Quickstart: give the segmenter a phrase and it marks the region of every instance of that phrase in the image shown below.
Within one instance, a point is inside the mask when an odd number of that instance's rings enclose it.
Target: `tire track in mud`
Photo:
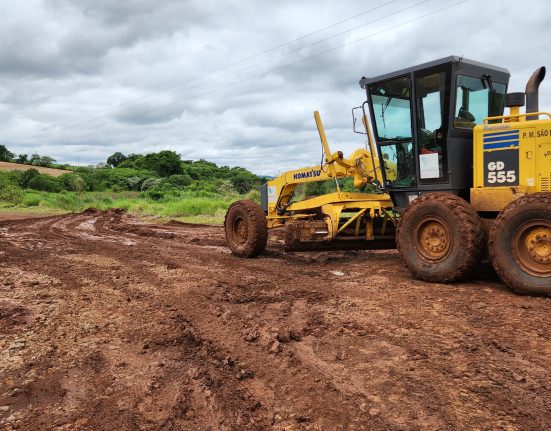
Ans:
[[[224,246],[222,228],[174,223],[161,225],[141,222],[119,211],[92,211],[58,217],[0,222],[0,380],[8,383],[0,386],[0,427],[25,429],[220,430],[322,430],[499,429],[537,430],[549,428],[551,413],[549,366],[551,359],[549,299],[512,296],[492,276],[454,286],[432,285],[410,279],[394,252],[351,252],[283,254],[279,232],[273,232],[266,253],[258,259],[244,260],[231,256]]]

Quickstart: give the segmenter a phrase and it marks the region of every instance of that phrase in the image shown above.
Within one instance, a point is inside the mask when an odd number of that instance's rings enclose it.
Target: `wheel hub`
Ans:
[[[551,275],[551,222],[544,220],[536,220],[525,223],[518,229],[513,238],[512,247],[516,261],[519,263],[523,270],[533,275],[544,277]]]
[[[232,229],[234,238],[237,242],[242,243],[246,242],[248,234],[246,221],[242,218],[240,217],[236,217],[233,223]]]
[[[431,261],[439,261],[445,258],[449,253],[451,249],[451,232],[447,223],[439,217],[432,216],[424,219],[419,223],[416,229],[417,234],[416,237],[415,245],[421,256]]]

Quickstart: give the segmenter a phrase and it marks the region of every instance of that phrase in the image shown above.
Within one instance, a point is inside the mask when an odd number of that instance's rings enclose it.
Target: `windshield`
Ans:
[[[409,78],[405,76],[374,84],[369,88],[375,125],[374,129],[376,140],[380,150],[384,167],[385,178],[387,183],[397,187],[411,187],[415,182],[414,150],[412,140],[412,127]]]
[[[409,81],[408,77],[401,77],[370,86],[369,89],[371,96],[373,109],[376,125],[377,140],[410,140],[412,135]]]
[[[485,118],[493,116],[499,116],[503,114],[506,85],[502,83],[492,82],[487,79],[458,75],[457,82],[456,111],[455,109],[454,127],[459,128],[464,128],[471,129],[476,125],[481,124]]]

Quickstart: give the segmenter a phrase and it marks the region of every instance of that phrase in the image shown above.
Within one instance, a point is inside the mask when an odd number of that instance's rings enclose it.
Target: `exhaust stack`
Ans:
[[[542,66],[535,71],[527,82],[525,91],[526,95],[526,113],[539,112],[539,107],[538,94],[539,86],[543,80],[545,76],[546,68]],[[540,117],[536,116],[529,116],[525,118],[528,120],[536,120]]]

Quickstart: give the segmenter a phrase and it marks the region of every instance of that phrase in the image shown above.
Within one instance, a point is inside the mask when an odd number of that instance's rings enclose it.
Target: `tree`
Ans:
[[[256,179],[253,174],[249,173],[245,171],[246,172],[238,172],[231,180],[232,183],[237,192],[242,194],[246,193],[251,190],[254,184]]]
[[[24,164],[28,164],[29,162],[29,158],[27,154],[19,154],[15,161],[16,161],[16,163]]]
[[[20,184],[22,188],[29,188],[29,185],[34,178],[40,175],[40,174],[36,169],[32,168],[27,170],[22,173],[20,180]]]
[[[14,156],[14,154],[9,151],[4,145],[0,145],[0,161],[9,162],[10,162],[13,160]]]
[[[182,174],[183,170],[181,165],[182,163],[180,156],[176,152],[165,150],[158,153],[153,153],[147,154],[144,158],[144,168],[156,172],[161,177],[167,177],[176,174]]]
[[[48,156],[40,156],[38,162],[37,161],[38,166],[45,167],[50,167],[57,161],[53,158]]]
[[[41,157],[39,154],[35,153],[34,152],[31,156],[30,160],[30,164],[34,165],[38,165],[39,167],[39,164]]]
[[[125,160],[121,162],[118,166],[118,168],[144,169],[146,169],[144,165],[144,161],[145,159],[143,155],[135,154],[131,154],[127,156]]]
[[[119,164],[127,159],[125,155],[120,152],[115,152],[115,153],[108,157],[106,162],[114,168],[116,168]]]

